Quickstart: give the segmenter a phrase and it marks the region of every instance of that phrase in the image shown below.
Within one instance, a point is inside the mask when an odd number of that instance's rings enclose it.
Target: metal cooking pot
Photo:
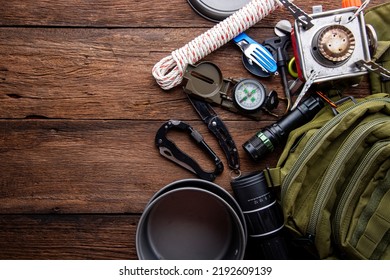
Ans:
[[[173,182],[160,190],[151,198],[142,215],[138,224],[136,236],[136,248],[139,259],[243,259],[247,240],[247,230],[244,217],[240,208],[232,196],[221,187],[211,182],[199,179],[186,179]]]

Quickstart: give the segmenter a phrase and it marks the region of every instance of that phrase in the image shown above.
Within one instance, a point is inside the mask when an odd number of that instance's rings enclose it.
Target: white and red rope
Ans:
[[[152,74],[161,88],[167,90],[172,88],[180,84],[183,78],[183,74],[188,64],[193,64],[195,63],[223,45],[262,19],[276,9],[280,4],[278,0],[253,0],[236,12],[207,31],[194,39],[181,48],[174,51],[168,56],[159,61],[152,69]]]

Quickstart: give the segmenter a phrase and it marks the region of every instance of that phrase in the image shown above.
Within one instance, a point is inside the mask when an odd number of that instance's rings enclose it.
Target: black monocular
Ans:
[[[264,172],[260,171],[247,174],[232,180],[231,183],[234,195],[244,214],[248,230],[249,237],[248,242],[248,252],[249,258],[258,259],[288,259],[288,252],[283,232],[284,222],[282,210],[272,191],[267,185]]]

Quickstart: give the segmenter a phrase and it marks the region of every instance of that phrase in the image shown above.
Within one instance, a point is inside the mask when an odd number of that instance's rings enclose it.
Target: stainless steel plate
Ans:
[[[195,11],[202,16],[208,20],[217,22],[222,20],[229,16],[241,8],[252,0],[231,0],[227,1],[213,0],[188,0],[188,2]]]

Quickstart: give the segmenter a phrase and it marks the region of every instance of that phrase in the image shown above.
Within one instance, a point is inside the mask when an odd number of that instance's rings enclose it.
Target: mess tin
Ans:
[[[247,240],[247,230],[243,214],[238,204],[228,192],[216,184],[200,179],[186,179],[174,182],[164,187],[153,196],[147,204],[138,224],[136,236],[136,248],[139,259],[151,260],[160,259],[194,259],[243,259]]]

